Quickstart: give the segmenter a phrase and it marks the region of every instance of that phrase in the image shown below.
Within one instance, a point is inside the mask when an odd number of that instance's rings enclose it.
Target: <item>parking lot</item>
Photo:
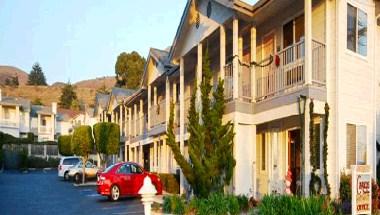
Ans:
[[[51,215],[68,214],[83,215],[88,214],[92,215],[103,214],[119,215],[138,214],[143,214],[143,207],[139,198],[125,198],[115,202],[108,201],[106,197],[101,196],[97,194],[95,186],[75,187],[72,183],[66,182],[59,178],[56,170],[47,171],[37,170],[25,174],[18,171],[6,171],[0,174],[0,214],[5,215],[28,214],[38,215],[42,214]]]

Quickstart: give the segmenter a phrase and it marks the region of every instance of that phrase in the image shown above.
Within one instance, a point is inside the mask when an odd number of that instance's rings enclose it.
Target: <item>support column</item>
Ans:
[[[166,84],[165,88],[166,86],[165,93],[165,120],[166,124],[165,122],[166,127],[168,126],[170,114],[170,106],[172,102],[170,96],[170,82],[168,77],[166,77]],[[174,108],[173,111],[175,110]],[[174,103],[173,104],[174,106]]]
[[[156,106],[157,104],[157,88],[158,87],[154,86],[154,104],[152,105]]]
[[[140,142],[140,147],[139,145],[140,151],[140,157],[139,162],[141,166],[144,166],[144,159],[145,159],[143,155],[143,146]]]
[[[129,119],[128,120],[128,133],[130,137],[132,134],[132,108],[128,108]]]
[[[239,58],[238,60],[239,54],[239,42],[238,23],[238,19],[235,17],[233,20],[233,51],[232,49],[233,57],[233,99],[237,99],[238,97],[238,78],[239,62]]]
[[[122,120],[123,122],[123,117],[122,112],[123,106],[121,103],[119,106],[119,117],[118,121],[120,130],[120,136],[124,136],[122,135],[123,131],[123,124]]]
[[[224,80],[225,74],[226,55],[226,36],[225,29],[223,25],[221,25],[220,28],[220,77],[223,81]]]
[[[40,114],[37,114],[37,121],[38,119],[37,126],[37,133],[39,134],[37,134],[39,137],[40,130],[41,118]]]
[[[180,58],[180,93],[179,97],[180,101],[180,137],[179,135],[180,143],[180,150],[182,155],[184,155],[184,131],[185,127],[184,122],[185,122],[184,105],[184,100],[184,57]],[[182,170],[180,170],[180,194],[184,193],[184,176]]]
[[[162,159],[163,157],[162,162],[162,172],[165,173],[169,173],[168,170],[168,161],[169,157],[168,152],[168,148],[166,140],[166,138],[164,138],[163,141],[163,154]]]
[[[201,93],[200,88],[202,80],[202,67],[203,61],[202,63],[202,58],[203,52],[202,54],[203,49],[202,47],[202,43],[199,43],[197,47],[197,65],[196,78],[197,84],[196,103],[199,108],[200,108],[199,113],[200,114],[201,114],[201,110],[202,108],[200,104],[201,104]]]
[[[156,157],[158,157],[157,152],[157,140],[155,140],[154,143],[153,151],[153,155],[154,161],[153,160],[154,167],[154,171],[157,172],[158,167],[157,162],[158,158]]]
[[[305,10],[304,8],[305,20],[305,66],[304,70],[305,74],[305,84],[307,85],[311,85],[312,83],[312,1],[308,0],[304,0]]]
[[[139,123],[140,121],[139,130],[140,130],[139,134],[142,135],[143,133],[144,118],[143,105],[143,101],[144,100],[140,99],[140,110]]]
[[[173,102],[174,104],[177,103],[177,85],[174,81],[172,85],[172,90]]]
[[[150,128],[151,122],[151,116],[152,118],[151,114],[151,110],[150,112],[151,108],[151,86],[152,85],[148,84],[148,96],[147,94],[148,98],[148,117],[147,128]]]
[[[257,61],[256,52],[256,45],[257,47],[256,40],[256,27],[254,26],[252,27],[251,28],[251,41],[250,46],[251,50],[250,55],[251,59],[250,60],[251,62],[255,62]],[[252,101],[254,101],[256,96],[256,69],[253,65],[251,68],[251,72],[250,76],[251,80],[251,95]]]
[[[0,106],[0,121],[4,120],[3,119],[3,115],[2,117],[3,113],[3,109],[1,103]],[[0,93],[1,93],[1,92],[0,91]],[[1,95],[0,94],[0,96],[1,96]]]
[[[133,120],[134,118],[133,122],[134,126],[133,127],[133,135],[136,136],[137,132],[137,120],[138,116],[137,109],[137,104],[134,104],[134,113],[133,113],[134,115]]]
[[[309,132],[310,124],[309,126],[310,120],[310,108],[309,110],[310,99],[308,98],[307,97],[306,102],[304,116],[304,147],[303,158],[300,159],[304,161],[303,162],[304,166],[302,167],[304,172],[303,171],[303,176],[302,187],[303,195],[308,196],[309,196],[309,184],[311,176],[310,173],[311,173],[310,158],[310,145]]]
[[[128,117],[127,106],[125,105],[123,105],[124,113],[124,129],[125,137],[129,136],[128,135],[127,127],[128,121]]]

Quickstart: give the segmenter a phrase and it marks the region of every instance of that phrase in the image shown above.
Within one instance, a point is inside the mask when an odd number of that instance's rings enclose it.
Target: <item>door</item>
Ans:
[[[123,164],[125,165],[121,165],[116,173],[118,178],[119,178],[120,189],[121,195],[131,195],[133,194],[132,187],[133,183],[132,182],[132,177],[130,164]]]
[[[133,195],[137,195],[139,191],[143,184],[143,181],[145,177],[145,175],[143,171],[138,165],[132,164],[130,165],[131,169],[131,177],[132,175],[131,181]]]
[[[288,132],[289,139],[288,146],[288,154],[289,152],[288,161],[288,165],[290,170],[292,174],[292,178],[291,189],[292,193],[295,194],[298,192],[300,192],[301,180],[300,176],[301,172],[301,144],[300,131],[298,128],[297,130],[293,130]]]
[[[256,188],[259,194],[259,198],[265,196],[263,195],[268,194],[268,187],[269,189],[268,182],[269,179],[268,174],[268,148],[267,144],[268,138],[266,133],[261,133],[256,135],[256,154],[257,152],[256,161],[256,171],[258,176],[256,180]]]

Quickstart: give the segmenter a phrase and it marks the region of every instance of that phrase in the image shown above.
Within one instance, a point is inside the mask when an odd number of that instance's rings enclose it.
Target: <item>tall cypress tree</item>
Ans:
[[[189,160],[186,159],[181,153],[178,145],[175,140],[174,129],[174,106],[171,104],[171,109],[167,134],[168,138],[168,143],[172,150],[175,158],[188,182],[191,185],[195,195],[202,197],[206,197],[212,192],[223,192],[224,186],[230,183],[236,162],[233,156],[233,140],[234,136],[233,125],[230,121],[223,125],[222,120],[225,105],[223,81],[219,80],[217,88],[212,94],[212,98],[210,98],[212,87],[211,82],[212,76],[212,72],[210,68],[210,60],[207,50],[203,62],[202,68],[203,78],[200,86],[201,94],[201,104],[202,106],[200,114],[196,107],[196,90],[192,94],[188,116],[189,122],[188,128],[189,136],[188,144]]]
[[[28,85],[42,85],[46,86],[47,85],[45,76],[39,63],[35,63],[32,68],[32,70],[29,75],[28,78]]]

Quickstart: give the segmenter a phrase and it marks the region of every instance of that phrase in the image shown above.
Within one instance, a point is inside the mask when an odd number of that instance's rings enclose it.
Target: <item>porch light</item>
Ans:
[[[299,111],[302,116],[305,112],[306,104],[306,96],[302,95],[301,94],[298,98]]]

